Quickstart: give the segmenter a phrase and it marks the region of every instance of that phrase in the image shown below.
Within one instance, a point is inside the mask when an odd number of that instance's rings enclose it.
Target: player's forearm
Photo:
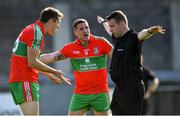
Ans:
[[[41,73],[46,76],[50,79],[53,79],[53,75],[54,74],[50,73],[39,71]]]
[[[29,66],[43,72],[51,73],[55,74],[57,71],[57,70],[43,63],[37,59],[36,60],[30,63],[29,62]]]
[[[54,57],[53,53],[49,53],[51,54],[42,54],[40,57],[40,61],[41,61],[46,64],[52,63],[56,61],[55,56]]]
[[[38,71],[44,75],[49,77],[49,76],[53,74],[46,72],[40,71]]]
[[[27,56],[28,66],[44,72],[55,73],[56,73],[57,70],[54,69],[45,64],[38,59],[39,53],[40,55],[40,50],[38,49],[36,49],[28,47],[27,50]]]

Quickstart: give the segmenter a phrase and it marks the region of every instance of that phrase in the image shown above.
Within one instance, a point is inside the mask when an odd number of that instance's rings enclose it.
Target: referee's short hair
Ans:
[[[87,22],[87,20],[85,19],[78,19],[74,21],[73,24],[73,29],[77,28],[77,26],[78,24]]]
[[[118,23],[122,21],[124,21],[127,25],[128,23],[128,21],[126,15],[120,10],[115,10],[117,11],[113,11],[113,12],[105,18],[109,21],[112,19],[113,19]]]
[[[57,9],[53,7],[46,7],[46,8],[42,10],[40,16],[40,20],[42,23],[46,23],[47,22],[51,19],[53,19],[55,21],[60,19],[58,18],[63,18],[64,16],[62,12],[61,12]]]

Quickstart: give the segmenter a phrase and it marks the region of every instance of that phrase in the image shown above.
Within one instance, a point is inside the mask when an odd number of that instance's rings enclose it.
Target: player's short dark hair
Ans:
[[[87,22],[87,20],[83,19],[78,19],[74,21],[73,24],[73,29],[75,29],[76,28],[78,24]]]
[[[127,24],[128,23],[126,15],[120,10],[115,10],[117,11],[114,11],[109,15],[105,18],[109,21],[112,19],[113,19],[118,23],[121,21],[123,21]]]
[[[64,17],[63,13],[61,13],[58,9],[51,7],[45,7],[47,8],[43,9],[40,15],[40,20],[42,23],[46,23],[47,22],[51,19],[53,19],[55,21],[59,19],[59,18],[63,18]]]

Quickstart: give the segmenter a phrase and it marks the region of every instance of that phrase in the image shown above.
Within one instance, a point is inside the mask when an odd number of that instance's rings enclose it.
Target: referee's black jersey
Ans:
[[[125,83],[128,82],[136,81],[141,80],[143,75],[140,62],[141,50],[142,42],[139,41],[137,35],[138,35],[134,30],[130,30],[124,34],[121,38],[115,38],[112,36],[113,37],[113,41],[115,44],[114,50],[113,51],[113,55],[111,63],[110,70],[111,78],[116,85],[120,85]]]

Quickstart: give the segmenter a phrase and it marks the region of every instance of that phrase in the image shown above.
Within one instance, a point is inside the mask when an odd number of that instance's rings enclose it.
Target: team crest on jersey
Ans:
[[[94,47],[94,54],[99,54],[99,48],[98,47]]]

